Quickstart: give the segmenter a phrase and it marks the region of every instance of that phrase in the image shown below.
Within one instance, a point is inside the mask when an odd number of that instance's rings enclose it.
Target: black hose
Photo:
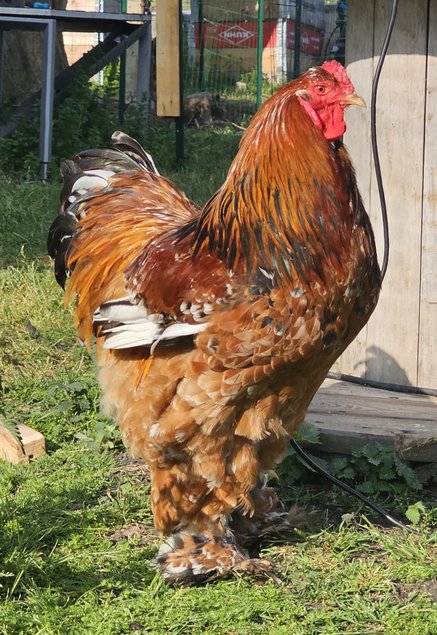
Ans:
[[[429,388],[417,387],[410,385],[406,385],[387,382],[382,382],[370,379],[363,378],[341,373],[340,372],[330,371],[327,375],[328,378],[340,381],[345,381],[350,383],[354,383],[358,385],[405,394],[424,395],[433,397],[437,397],[437,389]]]
[[[387,270],[389,257],[389,238],[388,217],[384,189],[382,179],[378,149],[376,123],[376,105],[377,93],[380,76],[392,34],[395,22],[398,5],[398,0],[393,0],[391,14],[389,22],[372,84],[371,105],[371,137],[372,149],[375,167],[375,171],[381,207],[383,227],[384,245],[384,251],[383,260],[381,268],[381,282],[384,278]]]
[[[376,504],[361,493],[337,478],[323,468],[306,453],[294,439],[291,439],[290,444],[299,456],[303,459],[305,463],[317,472],[345,491],[354,496],[363,502],[373,510],[383,517],[393,525],[410,532],[417,533],[412,528],[397,520]]]

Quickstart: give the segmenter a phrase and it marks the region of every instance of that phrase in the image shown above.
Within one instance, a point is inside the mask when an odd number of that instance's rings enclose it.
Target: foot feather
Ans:
[[[245,551],[238,548],[231,532],[227,531],[224,535],[199,535],[181,532],[170,537],[159,549],[155,562],[156,568],[160,570],[167,581],[179,585],[198,585],[220,578],[226,578],[241,572],[250,575],[264,577],[269,577],[270,564],[268,560],[251,559]]]

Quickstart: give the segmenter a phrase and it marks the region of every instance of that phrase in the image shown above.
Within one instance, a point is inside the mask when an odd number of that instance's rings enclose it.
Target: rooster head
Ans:
[[[334,140],[342,136],[347,128],[344,119],[344,109],[350,105],[365,106],[364,100],[355,93],[354,87],[348,76],[345,68],[337,61],[324,62],[321,67],[312,68],[298,79],[295,93],[300,103],[310,117],[313,123],[320,129],[327,140]]]

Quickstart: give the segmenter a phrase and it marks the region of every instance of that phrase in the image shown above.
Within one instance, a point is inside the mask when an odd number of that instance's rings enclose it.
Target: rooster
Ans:
[[[113,149],[86,150],[61,166],[64,182],[59,215],[51,226],[48,243],[58,281],[63,287],[68,279],[66,299],[76,298],[76,324],[79,336],[89,347],[95,335],[104,410],[118,421],[124,443],[134,457],[142,457],[151,468],[151,504],[156,530],[165,537],[155,562],[166,579],[178,583],[192,583],[238,571],[254,573],[268,569],[267,561],[250,558],[239,536],[243,525],[254,535],[283,516],[278,499],[262,477],[284,456],[289,440],[303,422],[309,404],[331,366],[366,323],[377,302],[381,282],[372,229],[361,199],[350,159],[340,139],[345,131],[344,110],[349,105],[363,105],[342,65],[331,60],[283,86],[261,106],[245,132],[223,185],[201,209],[194,204],[173,184],[158,173],[152,159],[135,140],[120,132],[113,133]]]

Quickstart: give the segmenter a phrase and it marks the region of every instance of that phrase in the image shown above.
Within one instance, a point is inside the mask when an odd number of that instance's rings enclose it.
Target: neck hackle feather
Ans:
[[[277,285],[297,278],[302,282],[316,275],[322,283],[330,269],[341,267],[342,254],[348,243],[353,222],[345,178],[345,167],[351,169],[349,159],[340,142],[330,143],[312,122],[302,107],[295,92],[308,84],[308,79],[327,76],[327,70],[311,69],[305,76],[285,86],[262,105],[243,136],[239,149],[222,187],[206,204],[196,229],[195,240],[195,253],[207,249],[219,255],[229,269],[251,273],[262,267],[274,275]]]

